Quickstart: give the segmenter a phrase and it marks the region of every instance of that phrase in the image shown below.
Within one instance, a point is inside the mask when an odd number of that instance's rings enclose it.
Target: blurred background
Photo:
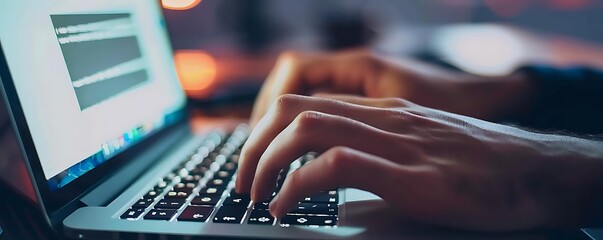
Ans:
[[[251,99],[257,92],[280,52],[287,49],[303,51],[334,51],[352,48],[365,47],[388,53],[419,58],[480,75],[505,75],[524,64],[577,65],[589,65],[603,68],[603,0],[349,0],[161,0],[174,49],[176,65],[182,84],[190,97],[202,102],[229,99]]]

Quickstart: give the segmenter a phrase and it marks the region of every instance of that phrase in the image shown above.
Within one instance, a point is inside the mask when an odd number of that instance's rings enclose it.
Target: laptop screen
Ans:
[[[186,99],[177,79],[168,39],[165,33],[160,8],[146,0],[114,0],[92,1],[70,0],[30,0],[26,1],[0,1],[0,41],[43,171],[51,190],[58,189],[105,162],[142,139],[150,133],[168,124],[173,114],[182,108]]]

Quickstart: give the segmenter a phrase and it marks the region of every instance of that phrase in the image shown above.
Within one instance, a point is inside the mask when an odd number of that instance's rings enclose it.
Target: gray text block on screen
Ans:
[[[133,21],[130,14],[85,14],[51,15],[51,18],[57,38],[81,109],[83,110],[106,100],[148,80],[147,68],[138,43],[136,26]]]

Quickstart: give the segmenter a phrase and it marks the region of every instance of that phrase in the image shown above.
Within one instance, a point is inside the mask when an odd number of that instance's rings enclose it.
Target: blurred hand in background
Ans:
[[[255,104],[250,124],[255,125],[263,117],[271,103],[284,94],[320,95],[324,93],[355,95],[373,98],[402,98],[421,105],[469,116],[490,120],[494,120],[516,111],[520,111],[529,101],[530,85],[526,78],[520,74],[503,77],[482,77],[409,59],[397,58],[381,55],[365,50],[354,50],[337,53],[308,54],[288,52],[281,55],[261,90]]]

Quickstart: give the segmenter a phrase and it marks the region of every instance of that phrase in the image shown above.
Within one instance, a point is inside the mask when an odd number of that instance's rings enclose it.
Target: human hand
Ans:
[[[350,96],[333,95],[326,98],[285,95],[278,98],[253,131],[242,151],[236,186],[237,192],[251,192],[252,201],[262,201],[273,191],[279,171],[301,156],[310,151],[322,153],[319,157],[290,174],[279,193],[270,204],[271,214],[281,217],[305,197],[330,189],[351,187],[373,192],[395,207],[402,215],[423,222],[474,230],[511,230],[562,224],[576,224],[583,217],[593,192],[600,191],[600,163],[596,168],[587,166],[595,155],[603,156],[596,143],[574,138],[528,132],[517,128],[496,124],[420,106],[400,99],[375,99]]]
[[[277,61],[276,65],[264,84],[255,103],[250,123],[254,127],[268,110],[269,106],[280,96],[284,94],[292,94],[311,95],[317,92],[336,94],[349,94],[374,98],[402,98],[421,105],[464,115],[485,119],[492,120],[521,109],[528,102],[530,87],[524,76],[519,73],[504,77],[482,77],[442,68],[410,59],[396,58],[380,55],[364,50],[356,50],[331,54],[307,54],[287,52],[281,55]]]

